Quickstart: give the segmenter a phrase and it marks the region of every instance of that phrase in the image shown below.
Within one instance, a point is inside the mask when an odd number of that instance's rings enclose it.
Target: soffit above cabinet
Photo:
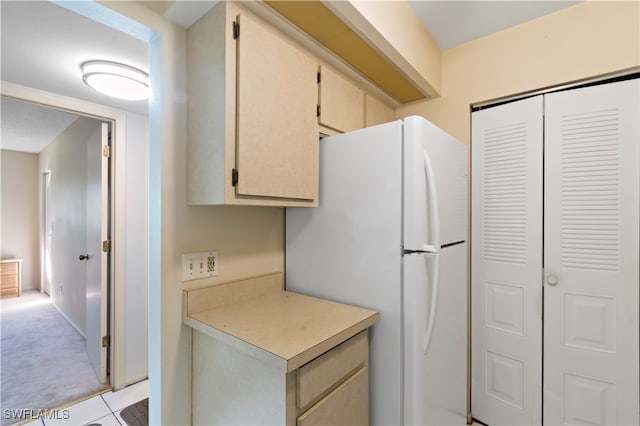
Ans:
[[[391,61],[384,56],[373,46],[352,29],[321,1],[288,1],[266,0],[267,4],[277,12],[350,65],[385,92],[401,103],[405,103],[431,97],[429,93],[410,79]]]

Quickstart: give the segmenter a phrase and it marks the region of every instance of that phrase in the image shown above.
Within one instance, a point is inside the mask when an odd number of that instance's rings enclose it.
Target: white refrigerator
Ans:
[[[286,212],[286,286],[288,290],[377,310],[381,314],[370,335],[370,424],[375,425],[462,425],[466,423],[467,401],[467,147],[422,117],[409,117],[401,120],[322,139],[320,143],[320,205],[316,208],[288,208]]]

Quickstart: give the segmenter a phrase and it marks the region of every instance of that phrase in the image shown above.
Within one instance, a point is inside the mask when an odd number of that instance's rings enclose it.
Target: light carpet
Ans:
[[[50,302],[49,297],[35,290],[23,292],[20,298],[1,299],[0,304],[0,403],[4,414],[7,409],[41,410],[61,407],[103,390],[108,387],[99,383],[91,365],[85,349],[85,340],[67,321]],[[2,425],[15,423],[19,419],[5,419],[6,415],[2,415]]]

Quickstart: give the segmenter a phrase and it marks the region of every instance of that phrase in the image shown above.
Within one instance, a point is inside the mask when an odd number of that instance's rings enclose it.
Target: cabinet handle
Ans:
[[[546,280],[548,285],[552,286],[556,286],[558,283],[558,278],[554,275],[548,275]]]
[[[84,260],[88,260],[89,259],[89,255],[87,254],[83,254],[85,255],[80,255],[79,258],[80,261]]]

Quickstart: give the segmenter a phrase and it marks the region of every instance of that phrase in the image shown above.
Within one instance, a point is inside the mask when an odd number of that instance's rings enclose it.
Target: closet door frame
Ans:
[[[471,307],[471,337],[472,345],[471,368],[471,417],[492,425],[514,423],[540,424],[563,420],[552,420],[548,417],[549,411],[544,404],[549,404],[548,396],[540,386],[537,391],[539,395],[538,399],[531,402],[537,407],[538,414],[534,420],[517,421],[494,412],[504,401],[498,403],[485,396],[478,397],[482,393],[486,394],[487,384],[482,378],[486,375],[486,358],[483,354],[495,339],[489,339],[490,343],[479,349],[479,341],[486,337],[488,318],[488,306],[486,298],[486,271],[483,271],[483,240],[482,216],[477,212],[480,207],[483,188],[480,175],[483,169],[479,162],[484,154],[478,143],[477,126],[474,119],[480,111],[484,115],[488,111],[504,107],[511,108],[519,103],[527,101],[531,98],[509,100],[503,105],[475,110],[472,114],[472,183],[474,190],[472,194],[472,226],[471,249],[472,256],[471,273],[472,300]],[[635,386],[631,396],[636,402],[627,409],[632,417],[624,420],[617,415],[617,422],[625,421],[632,424],[638,424],[640,407],[638,407],[638,369],[640,365],[640,344],[638,340],[640,294],[638,296],[638,248],[628,256],[635,260],[634,279],[634,292],[628,297],[636,303],[628,318],[635,322],[635,341],[631,341],[635,370],[630,371],[631,376],[635,375]],[[580,90],[585,87],[600,86],[628,81],[639,82],[640,73],[632,75],[613,78],[608,81],[592,82],[571,88],[564,87],[537,93],[541,98],[555,92]],[[539,268],[536,277],[540,289],[539,310],[543,311],[543,287],[546,281],[544,258],[546,253],[541,246],[539,252]],[[636,236],[636,248],[638,244],[639,228],[638,220],[639,211],[638,192],[637,187],[630,205],[635,214],[636,222],[630,234]],[[640,155],[637,149],[626,154],[636,160],[635,174],[630,178],[638,184],[640,180],[638,174]],[[543,179],[544,164],[541,159],[539,185],[541,189],[541,206],[543,184],[549,187],[554,183]],[[548,370],[543,372],[541,359],[539,374],[540,379],[545,375],[545,382],[549,380],[546,376]],[[545,344],[541,330],[538,345],[542,348]],[[544,238],[544,231],[541,226],[539,234],[540,245]],[[545,141],[541,138],[540,145],[541,151],[545,150]],[[541,208],[539,215],[541,224],[545,213]],[[551,327],[549,320],[545,325],[540,321],[540,327]],[[636,148],[640,141],[640,137],[636,132]],[[637,119],[638,113],[636,112],[635,126],[640,126]],[[540,120],[544,118],[544,112],[540,113]],[[546,360],[545,367],[550,362]],[[545,155],[551,154],[545,151]],[[547,217],[545,221],[551,220]],[[544,421],[542,417],[544,410]]]

